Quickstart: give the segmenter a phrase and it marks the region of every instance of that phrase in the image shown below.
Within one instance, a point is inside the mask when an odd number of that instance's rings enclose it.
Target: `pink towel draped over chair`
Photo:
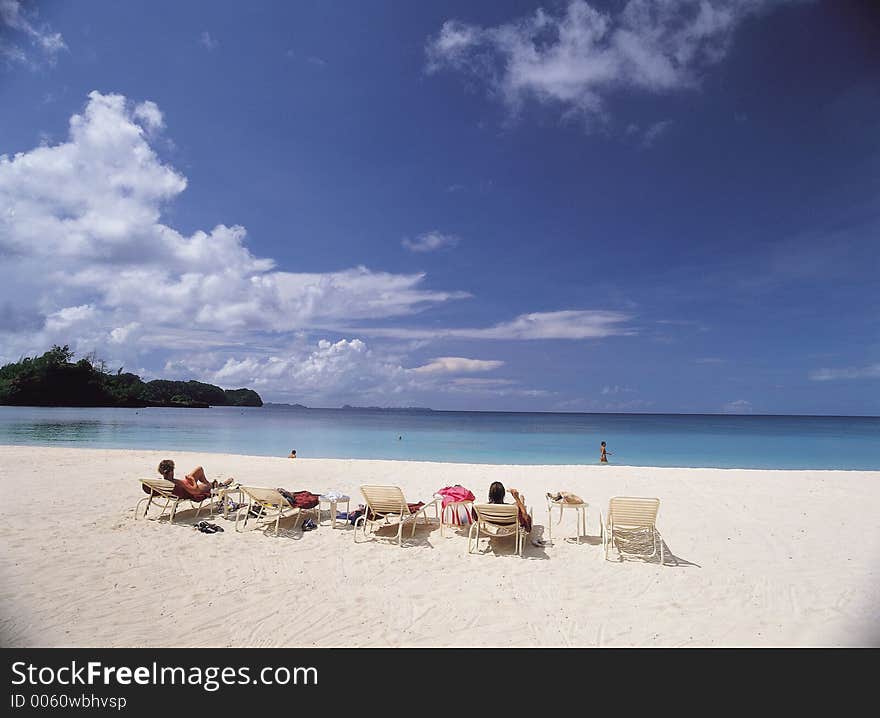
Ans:
[[[452,503],[468,501],[475,501],[475,496],[471,491],[460,485],[445,487],[437,491],[435,495],[442,496],[442,509],[444,517],[447,506]],[[472,521],[472,516],[467,508],[459,507],[464,512],[454,511],[451,524],[460,524],[463,520],[468,521]]]

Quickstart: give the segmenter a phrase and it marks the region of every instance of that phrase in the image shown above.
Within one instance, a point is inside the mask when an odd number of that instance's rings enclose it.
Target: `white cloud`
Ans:
[[[443,234],[435,230],[418,236],[414,241],[408,238],[402,239],[402,246],[414,252],[429,252],[448,247],[454,247],[459,244],[460,238],[454,235]]]
[[[324,67],[327,65],[327,61],[322,58],[318,56],[307,56],[307,62],[318,67]]]
[[[514,112],[527,100],[558,105],[565,111],[592,117],[602,116],[607,99],[613,92],[626,89],[658,94],[697,86],[702,69],[724,58],[735,29],[746,16],[778,2],[773,0],[630,0],[616,13],[602,12],[583,0],[572,0],[560,14],[539,8],[533,15],[492,27],[480,27],[456,20],[445,21],[438,33],[426,42],[427,72],[432,73],[449,68],[475,77]]]
[[[440,374],[469,373],[489,371],[496,369],[504,365],[504,361],[494,360],[482,360],[459,357],[439,357],[431,360],[429,364],[414,368],[410,371],[419,374],[426,374],[435,375]]]
[[[653,401],[641,399],[634,399],[622,401],[614,401],[580,398],[562,400],[556,403],[553,408],[558,411],[575,412],[638,412],[646,410],[654,405]]]
[[[135,106],[133,113],[134,119],[142,121],[144,127],[152,131],[161,130],[164,126],[164,118],[156,103],[149,101],[145,101]]]
[[[649,148],[656,142],[659,137],[666,133],[672,124],[672,120],[663,120],[652,124],[644,131],[641,141],[641,146],[644,148]]]
[[[635,331],[619,325],[631,319],[629,315],[613,311],[589,310],[563,310],[559,311],[531,313],[520,315],[511,321],[498,324],[487,329],[467,330],[458,330],[456,334],[463,337],[495,339],[591,339],[617,335],[632,335]]]
[[[210,32],[206,30],[201,33],[199,40],[200,44],[208,50],[212,51],[218,47],[219,43],[217,39],[212,36]]]
[[[634,333],[627,325],[629,315],[607,311],[573,310],[527,314],[484,328],[421,330],[387,328],[350,330],[350,323],[381,323],[470,295],[465,292],[424,288],[424,273],[397,274],[356,267],[323,273],[279,270],[271,258],[256,257],[248,247],[245,227],[222,225],[185,234],[164,221],[166,209],[187,187],[187,178],[159,158],[150,143],[154,132],[165,127],[161,110],[152,102],[135,103],[120,95],[91,92],[83,111],[70,118],[68,138],[58,144],[39,146],[0,160],[0,363],[42,353],[53,343],[68,344],[80,354],[94,351],[149,376],[195,378],[228,386],[252,386],[272,397],[287,397],[326,405],[368,396],[424,397],[425,392],[506,392],[511,396],[539,396],[543,390],[506,385],[504,378],[481,384],[461,381],[453,375],[487,371],[503,366],[501,361],[444,356],[411,370],[407,358],[365,343],[366,334],[432,341],[444,337],[491,339],[591,338]],[[347,335],[314,343],[320,331]]]
[[[247,232],[243,227],[221,225],[186,236],[160,220],[165,207],[186,189],[187,179],[160,160],[149,144],[149,131],[163,125],[162,113],[153,102],[132,103],[122,96],[92,92],[83,113],[71,117],[68,141],[0,158],[0,288],[0,303],[14,300],[16,310],[43,317],[41,334],[33,334],[33,322],[3,321],[3,330],[31,331],[21,345],[4,340],[4,351],[40,350],[55,340],[68,341],[70,336],[59,336],[71,307],[88,306],[93,309],[79,324],[90,343],[119,343],[122,328],[138,323],[137,340],[154,348],[180,346],[183,341],[224,344],[257,332],[293,332],[310,328],[331,328],[343,321],[381,319],[412,314],[432,305],[469,296],[466,292],[423,289],[424,273],[395,274],[358,267],[323,273],[275,271],[272,259],[255,257],[246,246]]]
[[[627,386],[620,386],[618,385],[610,386],[607,385],[602,388],[601,393],[603,395],[615,395],[621,393],[632,393],[636,391],[634,388]]]
[[[28,12],[24,10],[20,0],[0,0],[0,57],[4,57],[8,62],[29,63],[30,57],[24,50],[13,38],[26,39],[50,64],[54,64],[58,53],[68,49],[61,34],[53,31],[45,24],[39,26],[34,23],[36,11]]]
[[[724,413],[743,414],[752,413],[752,405],[749,401],[740,399],[738,400],[731,401],[723,405],[722,410]]]
[[[613,336],[636,335],[636,330],[625,325],[633,316],[621,312],[605,310],[560,310],[560,311],[523,314],[510,321],[483,328],[442,328],[428,329],[372,327],[346,328],[345,330],[371,336],[404,339],[426,339],[449,338],[515,340],[566,339],[595,339]]]
[[[828,381],[854,379],[880,378],[880,362],[862,367],[834,368],[822,368],[811,372],[810,379],[816,381]]]

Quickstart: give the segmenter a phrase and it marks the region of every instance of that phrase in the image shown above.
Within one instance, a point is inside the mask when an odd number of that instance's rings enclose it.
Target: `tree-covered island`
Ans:
[[[196,381],[180,381],[156,380],[145,382],[136,374],[123,372],[121,366],[116,372],[107,370],[104,362],[90,355],[73,362],[74,354],[67,345],[54,347],[39,357],[27,357],[0,367],[0,405],[35,406],[142,407],[180,407],[237,406],[260,407],[263,403],[258,393],[246,388],[226,390],[214,385]]]

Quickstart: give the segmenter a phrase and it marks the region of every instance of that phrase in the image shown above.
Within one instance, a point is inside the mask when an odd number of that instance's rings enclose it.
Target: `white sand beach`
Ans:
[[[880,472],[672,469],[607,466],[500,466],[391,461],[295,459],[192,453],[1,446],[0,458],[3,516],[0,526],[0,643],[5,647],[401,646],[405,647],[848,646],[880,646],[880,524],[876,512],[880,491]],[[483,500],[492,480],[520,490],[533,508],[536,535],[547,535],[546,491],[569,490],[588,501],[586,542],[574,543],[575,514],[568,511],[548,547],[525,546],[523,559],[513,554],[512,539],[498,540],[484,555],[466,555],[466,535],[422,526],[401,549],[391,538],[355,544],[351,528],[342,523],[303,533],[288,520],[277,537],[259,530],[236,533],[232,521],[214,518],[226,531],[209,535],[193,530],[193,513],[181,512],[175,522],[134,520],[134,504],[143,497],[138,478],[157,478],[155,466],[165,457],[175,459],[179,477],[200,463],[211,479],[233,477],[245,484],[320,492],[340,489],[360,504],[360,483],[399,484],[409,501],[428,500],[437,489],[460,482]],[[658,526],[667,550],[666,565],[638,560],[604,561],[597,518],[615,495],[660,497]]]

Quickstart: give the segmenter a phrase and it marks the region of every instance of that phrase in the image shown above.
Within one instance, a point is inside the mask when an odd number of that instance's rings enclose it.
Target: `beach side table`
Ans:
[[[319,523],[322,523],[321,512],[325,510],[329,510],[331,524],[331,528],[335,528],[337,519],[337,508],[339,504],[344,504],[346,508],[346,513],[350,513],[350,497],[346,495],[340,496],[331,496],[319,495],[319,503],[318,507],[319,515]],[[326,505],[328,509],[323,508]]]
[[[473,501],[467,499],[466,501],[450,502],[440,510],[440,521],[441,537],[444,537],[444,528],[447,526],[452,527],[461,525],[459,513],[460,508],[464,507],[473,521]],[[451,511],[451,520],[447,523],[446,516],[447,511]],[[435,495],[435,499],[439,499],[442,503],[443,495]]]
[[[224,519],[228,518],[228,504],[227,497],[233,495],[237,495],[238,499],[237,504],[244,504],[244,497],[241,488],[241,484],[237,482],[231,485],[211,489],[212,497],[219,501],[222,507],[222,512]],[[211,515],[213,516],[213,501]]]
[[[557,526],[562,522],[563,514],[565,509],[572,509],[576,511],[577,517],[577,543],[580,544],[581,535],[586,539],[586,510],[589,504],[585,502],[579,503],[569,503],[562,501],[555,501],[547,497],[548,513],[548,538],[552,543],[552,514],[554,509],[559,509],[559,515]]]

